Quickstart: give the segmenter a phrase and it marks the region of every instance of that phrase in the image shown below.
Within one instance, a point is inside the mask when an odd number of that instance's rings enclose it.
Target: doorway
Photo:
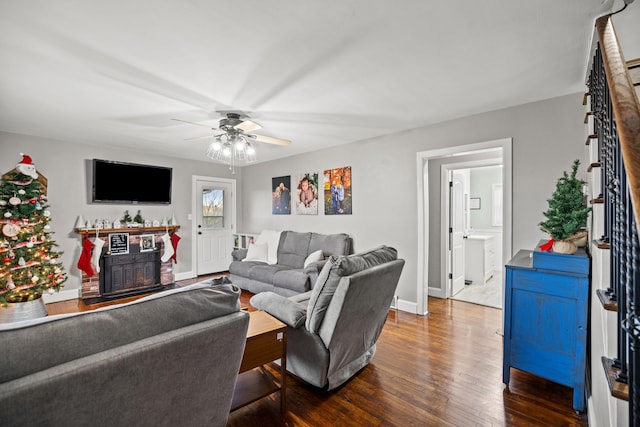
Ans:
[[[428,315],[428,296],[447,298],[446,259],[447,251],[443,251],[442,243],[448,241],[448,233],[444,234],[440,216],[442,207],[447,203],[445,193],[440,191],[440,166],[435,171],[433,165],[429,166],[431,159],[447,163],[451,163],[498,157],[502,158],[503,170],[503,185],[502,189],[503,199],[501,217],[503,224],[501,266],[511,256],[512,246],[512,138],[503,139],[432,150],[416,153],[417,169],[418,233],[417,264],[417,314]]]
[[[192,228],[194,239],[194,245],[193,270],[197,276],[227,271],[231,261],[232,243],[236,220],[236,180],[228,179],[194,176],[192,181],[193,209],[194,214]]]
[[[501,156],[482,160],[442,165],[442,193],[448,192],[447,198],[442,206],[442,234],[448,235],[448,241],[443,241],[443,251],[448,251],[444,265],[447,288],[446,297],[500,309],[502,305],[502,259],[503,169]]]

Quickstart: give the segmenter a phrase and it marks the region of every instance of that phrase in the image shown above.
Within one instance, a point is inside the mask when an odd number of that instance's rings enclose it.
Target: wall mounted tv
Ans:
[[[92,203],[101,203],[142,204],[171,204],[172,168],[104,160],[93,159]]]

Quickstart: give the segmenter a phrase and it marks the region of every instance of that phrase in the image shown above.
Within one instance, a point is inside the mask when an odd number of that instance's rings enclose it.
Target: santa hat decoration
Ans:
[[[16,165],[16,170],[21,173],[36,179],[38,178],[38,174],[30,156],[23,153],[20,153],[23,157],[22,161]]]

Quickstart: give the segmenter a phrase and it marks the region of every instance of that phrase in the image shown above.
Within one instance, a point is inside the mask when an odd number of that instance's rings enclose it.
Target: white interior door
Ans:
[[[464,288],[465,282],[465,266],[464,233],[465,228],[464,203],[464,184],[462,175],[454,172],[450,189],[450,243],[451,265],[451,284],[452,288],[451,295],[455,295]]]
[[[231,262],[232,243],[235,219],[235,203],[232,182],[226,181],[204,180],[196,180],[196,229],[197,275],[208,274],[227,271]]]

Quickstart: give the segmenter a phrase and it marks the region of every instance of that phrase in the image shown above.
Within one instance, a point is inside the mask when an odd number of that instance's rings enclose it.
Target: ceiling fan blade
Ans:
[[[234,128],[238,129],[244,132],[251,132],[262,128],[263,127],[259,124],[250,120],[246,120],[234,126]]]
[[[185,123],[197,125],[206,127],[210,129],[218,129],[215,127],[213,127],[209,125],[193,122],[180,119],[178,119],[172,118],[171,120],[177,121]]]
[[[184,139],[185,141],[201,139],[213,137],[213,135],[205,135],[203,136],[194,137],[190,138],[186,138]]]
[[[261,135],[251,134],[253,135],[247,135],[254,139],[258,141],[272,144],[284,146],[288,146],[291,145],[291,141],[279,138],[272,137]]]

